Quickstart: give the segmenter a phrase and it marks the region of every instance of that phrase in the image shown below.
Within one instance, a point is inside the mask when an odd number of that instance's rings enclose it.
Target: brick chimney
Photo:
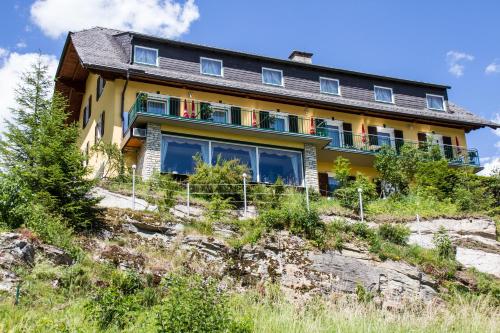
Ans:
[[[303,63],[312,64],[312,59],[313,53],[306,52],[302,51],[294,50],[290,55],[288,58],[289,58],[289,60]]]

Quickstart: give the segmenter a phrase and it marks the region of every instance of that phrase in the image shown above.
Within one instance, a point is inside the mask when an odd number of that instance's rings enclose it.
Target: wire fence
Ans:
[[[296,200],[297,204],[304,205],[307,210],[311,210],[311,201],[317,199],[319,193],[311,188],[287,184],[270,184],[247,182],[247,177],[242,176],[241,182],[229,183],[198,183],[190,182],[188,178],[170,179],[162,179],[161,177],[144,179],[138,175],[134,175],[131,181],[122,182],[111,180],[103,183],[107,189],[131,197],[131,208],[136,210],[137,200],[145,200],[152,204],[158,205],[165,200],[165,194],[173,202],[173,206],[184,206],[186,216],[191,217],[194,210],[201,208],[210,209],[220,212],[231,212],[246,216],[251,211],[252,216],[256,214],[258,209],[267,205],[273,200]],[[363,220],[363,201],[361,189],[359,189],[360,216]],[[145,207],[142,201],[139,207]]]

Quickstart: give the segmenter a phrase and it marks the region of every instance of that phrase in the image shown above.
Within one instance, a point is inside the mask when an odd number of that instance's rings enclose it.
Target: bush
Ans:
[[[202,193],[198,195],[209,200],[213,194],[217,194],[224,199],[231,198],[236,201],[241,201],[243,193],[243,179],[242,175],[245,173],[249,175],[251,174],[249,168],[245,165],[240,164],[239,160],[222,160],[219,154],[217,158],[215,165],[211,165],[203,162],[200,156],[195,157],[196,164],[195,173],[188,177],[191,185],[191,193]]]
[[[169,214],[170,208],[174,207],[176,203],[176,195],[181,189],[181,185],[173,179],[172,175],[168,174],[160,174],[159,172],[155,172],[146,183],[148,188],[149,193],[147,201],[153,203],[157,206],[160,213],[165,214]]]
[[[335,191],[334,196],[339,201],[342,206],[355,210],[359,212],[360,208],[359,203],[359,196],[358,189],[361,188],[362,190],[363,204],[366,205],[377,197],[376,188],[374,183],[370,181],[367,177],[359,173],[358,174],[355,181],[349,181],[346,185]]]
[[[217,290],[217,286],[214,280],[204,280],[199,276],[195,275],[190,277],[178,276],[169,276],[165,281],[165,286],[167,291],[167,295],[161,305],[157,318],[157,328],[159,333],[177,333],[234,332],[239,333],[250,332],[251,328],[248,324],[235,321],[229,311],[228,300],[225,294]]]
[[[398,245],[406,245],[406,244],[411,233],[408,227],[398,224],[394,224],[384,223],[379,227],[378,232],[382,239],[386,240]]]
[[[323,236],[324,226],[316,209],[312,207],[308,211],[303,196],[299,195],[295,196],[291,195],[282,205],[280,208],[270,209],[261,213],[259,217],[261,223],[269,229],[287,229],[294,234],[301,235],[312,240],[320,241]]]
[[[105,329],[111,326],[115,326],[120,329],[122,329],[131,323],[134,319],[137,311],[141,310],[143,306],[150,306],[154,305],[155,297],[151,297],[151,291],[147,288],[143,290],[144,284],[138,275],[132,272],[121,272],[117,271],[112,276],[110,286],[98,290],[97,294],[92,301],[88,302],[85,306],[88,318],[95,320],[101,329]]]
[[[229,211],[234,209],[234,206],[230,202],[231,198],[224,198],[220,195],[217,192],[211,199],[208,206],[207,217],[210,222],[218,222],[225,221],[229,220],[231,216]]]
[[[439,257],[445,259],[455,259],[455,254],[456,256],[455,250],[452,245],[451,241],[444,227],[441,227],[438,231],[433,237],[433,243],[435,246],[438,252]]]

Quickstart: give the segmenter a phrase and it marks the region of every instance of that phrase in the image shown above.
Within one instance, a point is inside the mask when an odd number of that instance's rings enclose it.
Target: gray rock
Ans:
[[[134,209],[134,205],[132,197],[108,191],[108,190],[98,187],[96,187],[92,192],[92,196],[101,198],[101,200],[98,205],[98,206],[106,208]],[[142,199],[135,198],[135,209],[140,211],[144,210],[149,211],[157,211],[157,206],[153,205]]]
[[[73,264],[73,260],[70,255],[63,250],[54,246],[46,244],[41,244],[37,246],[37,250],[41,250],[47,259],[49,259],[53,264],[58,265],[71,265]]]

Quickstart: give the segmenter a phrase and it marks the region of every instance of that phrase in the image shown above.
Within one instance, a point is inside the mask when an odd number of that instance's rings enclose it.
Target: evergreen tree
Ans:
[[[79,131],[76,124],[68,124],[67,100],[57,92],[52,94],[53,85],[47,73],[47,68],[39,58],[30,71],[22,74],[22,82],[16,90],[16,101],[18,106],[10,110],[14,120],[7,122],[7,129],[0,143],[0,162],[4,172],[3,177],[9,178],[32,195],[32,199],[46,207],[50,213],[61,215],[66,218],[68,224],[76,228],[82,228],[89,225],[95,212],[94,208],[97,200],[88,195],[94,183],[86,178],[89,171],[84,165],[84,157],[77,145]]]

